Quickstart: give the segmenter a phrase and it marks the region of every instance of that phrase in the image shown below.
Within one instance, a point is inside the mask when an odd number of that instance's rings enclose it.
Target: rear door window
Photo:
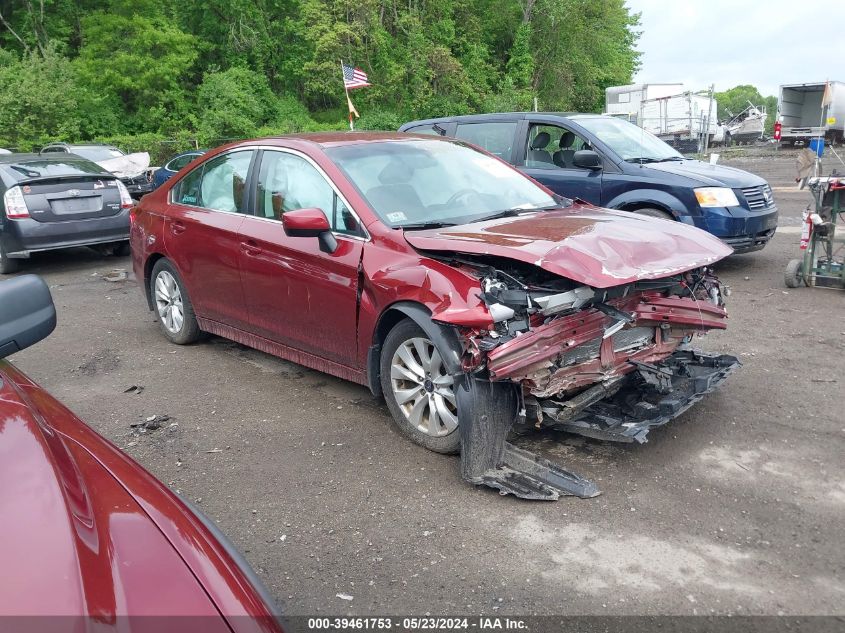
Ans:
[[[506,161],[511,162],[514,141],[517,125],[517,121],[503,121],[499,122],[463,123],[457,125],[456,137],[480,147]]]
[[[173,202],[231,213],[243,213],[245,187],[251,161],[255,152],[252,150],[231,152],[214,158],[185,176],[173,190]]]

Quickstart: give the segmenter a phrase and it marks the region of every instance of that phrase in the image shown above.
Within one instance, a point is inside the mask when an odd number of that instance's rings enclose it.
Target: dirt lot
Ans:
[[[42,274],[51,285],[59,313],[59,329],[47,340],[12,360],[102,433],[215,519],[242,550],[289,614],[840,614],[845,603],[845,471],[845,292],[784,288],[783,268],[797,250],[797,226],[808,195],[789,192],[793,155],[737,157],[727,162],[771,178],[785,228],[763,252],[729,258],[717,268],[732,288],[730,330],[700,339],[704,348],[739,355],[745,366],[720,389],[641,446],[610,445],[555,433],[521,439],[519,443],[596,480],[604,493],[594,500],[565,499],[556,503],[530,503],[468,486],[459,479],[459,459],[432,454],[407,442],[393,429],[386,408],[362,388],[216,338],[188,348],[169,345],[160,334],[134,280],[114,283],[102,279],[113,268],[129,269],[128,259],[104,259],[84,249],[35,258],[25,270]],[[129,426],[155,414],[168,414],[175,424],[138,436]],[[143,385],[142,394],[124,393],[132,385]]]

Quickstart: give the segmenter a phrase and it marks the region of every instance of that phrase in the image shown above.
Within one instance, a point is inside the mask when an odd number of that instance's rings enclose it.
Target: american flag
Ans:
[[[371,86],[368,80],[367,74],[359,68],[354,68],[344,63],[342,66],[344,82],[344,86],[347,90],[364,87]]]

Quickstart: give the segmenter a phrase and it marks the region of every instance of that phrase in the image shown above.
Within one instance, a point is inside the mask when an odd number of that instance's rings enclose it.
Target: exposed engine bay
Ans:
[[[505,382],[515,384],[516,410],[513,423],[527,427],[559,429],[598,439],[628,442],[645,442],[649,430],[669,422],[715,388],[741,364],[734,356],[709,354],[693,350],[689,345],[695,335],[726,327],[725,297],[730,293],[709,268],[703,267],[653,280],[643,280],[603,289],[582,285],[527,264],[482,256],[462,255],[443,259],[452,265],[470,268],[479,280],[482,298],[494,322],[488,329],[462,329],[464,347],[463,368],[471,376],[494,383]],[[572,473],[578,485],[547,490],[548,481],[540,477],[542,493],[525,482],[525,474],[506,467],[508,460],[525,464],[525,456],[513,457],[514,446],[506,445],[500,468],[476,476],[476,482],[491,485],[506,493],[542,499],[562,493],[589,497],[581,492],[594,490]],[[507,477],[502,478],[501,467],[520,480],[510,488]],[[543,468],[553,467],[558,473],[563,470],[547,462]]]

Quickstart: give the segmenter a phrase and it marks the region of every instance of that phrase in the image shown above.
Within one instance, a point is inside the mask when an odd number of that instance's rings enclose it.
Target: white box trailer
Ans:
[[[705,139],[711,142],[718,131],[716,100],[709,95],[690,92],[641,101],[638,124],[645,129],[654,134],[680,151],[702,151]]]
[[[719,130],[717,122],[717,103],[708,95],[685,91],[682,83],[644,83],[606,88],[605,114],[623,118],[651,132],[681,151],[698,151],[702,149],[705,134],[709,135],[709,141],[713,140]]]
[[[606,99],[605,114],[626,118],[637,125],[641,102],[645,100],[654,99],[684,93],[683,83],[642,83],[606,88]]]
[[[786,145],[807,144],[811,139],[823,136],[831,143],[842,143],[845,135],[845,83],[838,81],[780,85],[778,99],[778,120],[781,125],[781,144]],[[829,84],[829,103],[822,107],[826,84]]]

